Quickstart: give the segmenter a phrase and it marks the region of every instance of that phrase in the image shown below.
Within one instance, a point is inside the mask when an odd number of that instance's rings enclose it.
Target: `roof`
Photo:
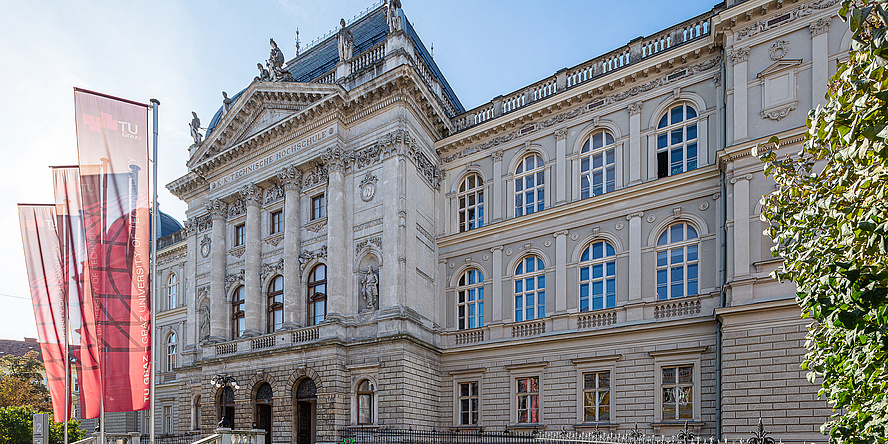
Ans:
[[[297,82],[307,83],[320,77],[326,73],[334,69],[339,61],[338,46],[338,33],[333,32],[329,37],[310,48],[287,63],[286,68]],[[353,55],[357,55],[385,40],[388,34],[388,24],[386,20],[386,8],[384,4],[346,26],[351,33],[354,44]],[[463,106],[437,66],[416,32],[404,14],[403,9],[399,9],[403,29],[413,42],[415,47],[426,64],[442,85],[444,91],[456,109],[457,114],[465,112]],[[216,112],[207,127],[206,136],[207,138],[222,119],[222,106]],[[231,97],[233,105],[245,90],[245,88]]]
[[[36,351],[38,354],[38,359],[42,360],[41,349],[39,344],[35,338],[26,338],[22,341],[16,340],[0,339],[0,357],[10,355],[18,356],[20,357],[31,351]]]
[[[157,237],[160,238],[177,232],[183,228],[181,224],[175,219],[171,216],[164,212],[160,211],[159,215],[160,221],[160,227],[157,233]]]

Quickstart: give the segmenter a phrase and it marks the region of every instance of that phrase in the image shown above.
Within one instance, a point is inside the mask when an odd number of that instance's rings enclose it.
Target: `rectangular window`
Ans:
[[[460,425],[478,425],[479,405],[478,382],[474,381],[459,384]]]
[[[610,381],[610,371],[600,371],[598,372],[583,373],[583,379],[584,389],[583,393],[584,401],[584,410],[583,414],[584,422],[610,422],[610,398],[611,394]]]
[[[517,390],[516,409],[517,423],[529,423],[534,424],[539,422],[539,381],[538,377],[529,377],[525,378],[516,378]]]
[[[270,213],[270,228],[269,233],[274,234],[278,233],[282,231],[283,224],[282,215],[282,211],[277,211]]]
[[[172,421],[172,406],[163,406],[163,415],[162,432],[165,434],[173,434]]]
[[[661,367],[662,377],[661,387],[662,393],[662,417],[663,421],[685,420],[693,420],[693,365]]]
[[[311,199],[311,220],[314,220],[326,217],[326,212],[325,195],[321,194],[316,196]]]
[[[241,224],[234,227],[234,247],[245,245],[245,224]]]

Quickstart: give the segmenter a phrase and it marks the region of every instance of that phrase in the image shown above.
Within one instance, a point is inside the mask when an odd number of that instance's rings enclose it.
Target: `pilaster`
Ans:
[[[748,77],[747,62],[750,49],[748,48],[735,48],[731,53],[731,58],[733,65],[733,88],[734,92],[733,113],[733,125],[734,129],[733,138],[734,143],[748,139]]]
[[[812,38],[812,106],[816,108],[819,105],[825,105],[826,101],[825,96],[827,90],[829,78],[828,55],[828,41],[830,18],[822,18],[808,25]]]
[[[502,170],[503,150],[496,150],[491,156],[493,162],[492,185],[492,189],[493,197],[487,199],[487,205],[492,206],[492,221],[497,222],[503,220],[503,210],[504,200],[503,189]]]
[[[322,159],[328,167],[327,203],[328,207],[327,259],[328,280],[327,311],[328,319],[342,318],[346,312],[348,295],[347,291],[348,267],[349,257],[346,245],[346,231],[345,172],[351,158],[352,153],[337,147],[328,149],[322,155]]]
[[[627,321],[643,320],[643,310],[640,304],[643,300],[642,277],[643,273],[642,266],[642,222],[643,212],[638,212],[626,215],[629,225],[629,253],[628,282],[628,299],[630,307],[627,311]],[[632,307],[634,303],[638,306]]]
[[[566,298],[567,292],[566,287],[567,283],[566,279],[567,249],[567,238],[568,230],[562,230],[552,234],[555,239],[555,271],[555,292],[554,296],[555,304],[555,309],[554,314],[566,313],[567,309],[566,306],[567,302]]]
[[[567,128],[562,128],[555,131],[556,143],[556,154],[555,177],[556,190],[555,205],[556,205],[566,202],[566,139],[568,132]]]
[[[491,296],[487,304],[491,307],[491,315],[488,324],[502,322],[503,320],[503,308],[506,297],[503,293],[502,284],[502,267],[503,246],[497,246],[490,249],[492,256],[492,262],[491,277],[492,281]]]
[[[633,185],[641,182],[641,161],[642,157],[641,148],[640,121],[641,116],[642,102],[636,102],[629,105],[627,109],[629,116],[629,180],[628,185]]]
[[[193,346],[200,341],[198,323],[195,323],[198,304],[196,289],[196,265],[198,245],[197,238],[199,219],[192,217],[185,222],[186,237],[186,260],[184,264],[184,272],[179,276],[182,276],[181,283],[183,291],[184,302],[186,306],[186,318],[189,322],[183,324],[187,327],[191,327],[187,333],[182,335],[183,343],[186,347]]]

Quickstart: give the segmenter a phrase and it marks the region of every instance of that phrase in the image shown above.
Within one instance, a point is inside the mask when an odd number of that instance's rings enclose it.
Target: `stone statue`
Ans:
[[[200,328],[200,336],[201,340],[209,338],[210,330],[210,308],[206,305],[202,305],[200,308]]]
[[[282,67],[285,61],[284,55],[275,42],[272,37],[270,40],[271,49],[270,53],[269,62],[272,67],[276,67],[278,68]]]
[[[400,0],[388,0],[387,4],[386,17],[387,22],[389,27],[389,32],[393,33],[401,29],[400,17],[397,12],[401,7]]]
[[[261,63],[257,63],[257,67],[259,71],[259,76],[255,77],[254,81],[269,81],[271,80],[269,72]]]
[[[361,290],[362,296],[366,303],[368,308],[375,309],[378,301],[378,278],[376,272],[373,271],[371,266],[368,265],[367,270],[361,282]]]
[[[270,79],[276,82],[287,81],[294,81],[294,80],[290,72],[284,69],[285,57],[273,39],[270,39],[271,50],[270,55],[266,65],[270,74]]]
[[[223,97],[223,114],[227,114],[231,107],[232,100],[228,97],[227,92],[223,91],[222,93]]]
[[[200,129],[200,120],[197,115],[196,112],[192,111],[193,118],[190,124],[189,123],[190,131],[191,135],[194,141],[194,145],[199,145],[202,141],[202,136],[199,131]]]
[[[338,48],[340,61],[346,61],[352,58],[353,45],[354,47],[352,36],[350,32],[346,27],[346,23],[344,19],[341,19],[340,23],[341,27],[338,34]]]

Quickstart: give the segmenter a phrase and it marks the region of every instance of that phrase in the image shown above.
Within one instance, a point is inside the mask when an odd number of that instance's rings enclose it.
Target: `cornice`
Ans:
[[[720,150],[716,153],[717,157],[717,161],[723,170],[726,163],[731,162],[744,157],[752,156],[752,151],[760,144],[766,144],[770,138],[776,136],[780,141],[780,147],[799,143],[804,141],[807,130],[807,126],[800,126],[782,132],[775,135],[768,135],[752,140],[740,142]]]

